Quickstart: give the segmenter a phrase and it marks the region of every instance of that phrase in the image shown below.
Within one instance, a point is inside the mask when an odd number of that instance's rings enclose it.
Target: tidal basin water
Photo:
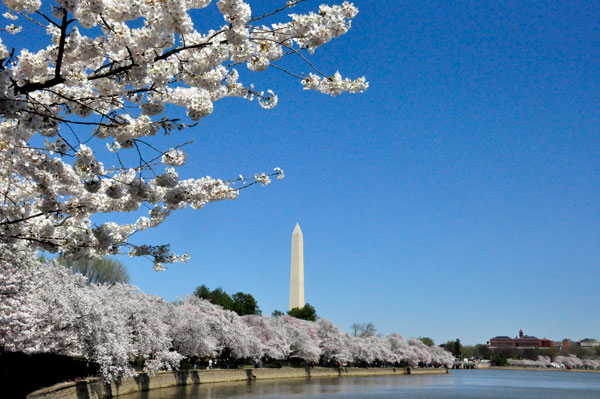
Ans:
[[[450,374],[440,375],[387,376],[268,380],[239,383],[204,384],[189,386],[161,389],[129,395],[120,396],[121,399],[248,399],[385,399],[469,399],[473,398],[484,399],[492,398],[497,399],[600,399],[600,373],[587,373],[552,371],[482,370],[451,370]]]

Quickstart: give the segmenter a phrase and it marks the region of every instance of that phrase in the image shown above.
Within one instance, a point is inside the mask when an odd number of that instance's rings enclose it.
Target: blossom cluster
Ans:
[[[32,353],[47,352],[84,357],[99,364],[103,377],[108,380],[134,375],[130,362],[135,359],[144,359],[146,371],[176,368],[184,357],[216,357],[225,352],[234,359],[270,359],[281,360],[295,358],[311,361],[338,361],[343,364],[354,363],[372,364],[379,361],[392,364],[405,363],[415,367],[420,364],[436,364],[451,367],[454,357],[440,347],[429,347],[416,339],[404,340],[398,333],[387,336],[355,337],[343,332],[329,320],[321,319],[316,322],[301,320],[290,316],[268,317],[256,315],[241,316],[197,297],[188,297],[177,303],[168,303],[157,297],[145,294],[127,284],[102,285],[86,283],[86,278],[54,262],[43,264],[37,261],[26,265],[13,266],[2,264],[0,271],[0,344],[5,350]],[[22,262],[29,262],[29,254],[22,254]]]
[[[364,77],[355,80],[351,80],[347,78],[344,79],[338,71],[332,77],[321,77],[312,73],[307,78],[302,81],[305,90],[316,90],[322,93],[326,93],[331,95],[336,96],[346,91],[353,93],[364,92],[369,86]]]
[[[197,20],[197,10],[210,6],[211,0],[180,0],[158,1],[134,0],[2,0],[8,11],[3,14],[9,24],[5,30],[19,36],[40,25],[47,27],[48,44],[38,50],[15,45],[22,42],[9,35],[0,42],[0,169],[0,192],[5,200],[0,206],[0,243],[22,248],[28,247],[73,257],[97,257],[120,252],[125,246],[130,255],[152,257],[156,268],[188,257],[174,255],[165,247],[135,247],[128,239],[135,232],[159,225],[171,211],[189,206],[198,209],[211,202],[237,198],[239,190],[231,182],[209,177],[181,180],[174,168],[185,164],[188,156],[178,144],[164,150],[156,148],[149,140],[163,130],[166,134],[187,127],[212,113],[216,102],[227,97],[255,100],[264,108],[272,108],[278,103],[278,96],[270,89],[261,90],[241,81],[239,68],[247,67],[250,71],[282,70],[297,78],[302,87],[335,96],[343,92],[362,92],[369,86],[363,78],[349,80],[336,72],[332,77],[322,73],[307,59],[311,52],[346,33],[358,11],[351,3],[319,7],[318,12],[282,16],[297,1],[261,16],[253,16],[250,4],[242,0],[217,0],[216,5],[224,22],[210,29]],[[135,211],[148,208],[148,215],[128,224],[109,223],[94,225],[94,214]],[[286,55],[296,58],[310,73],[309,78],[284,69],[276,63]],[[269,184],[271,176],[284,177],[280,169],[270,174],[259,173],[243,182],[247,184]],[[175,107],[185,108],[188,119],[182,121],[166,116]]]

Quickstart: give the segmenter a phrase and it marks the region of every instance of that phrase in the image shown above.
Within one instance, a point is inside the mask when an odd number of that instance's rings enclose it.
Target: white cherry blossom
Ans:
[[[223,22],[208,28],[192,16],[189,10],[206,8],[212,3],[207,0],[146,1],[142,0],[46,0],[43,5],[40,0],[3,0],[7,30],[14,33],[46,25],[47,40],[34,50],[6,34],[0,46],[0,166],[4,172],[0,178],[0,191],[5,199],[0,209],[0,243],[11,245],[16,253],[18,245],[73,257],[95,257],[124,252],[135,255],[154,257],[155,268],[162,269],[166,263],[188,258],[165,253],[166,246],[141,250],[129,242],[129,237],[138,231],[159,225],[162,219],[142,224],[106,223],[98,227],[94,221],[96,214],[127,213],[141,208],[174,210],[189,207],[198,209],[211,202],[236,199],[239,192],[236,183],[268,185],[272,177],[283,178],[283,171],[278,168],[270,174],[256,173],[253,178],[227,180],[208,177],[181,180],[173,168],[184,165],[187,158],[181,143],[173,142],[168,149],[156,148],[151,136],[186,128],[212,113],[218,101],[227,97],[256,100],[261,107],[271,109],[278,104],[278,95],[270,88],[256,89],[251,82],[241,82],[237,68],[245,66],[254,71],[281,73],[298,80],[303,87],[332,95],[364,91],[368,85],[363,78],[351,80],[336,73],[329,77],[307,59],[315,49],[347,33],[358,10],[348,1],[338,5],[321,5],[316,12],[284,14],[296,1],[265,15],[253,15],[250,2],[239,0],[218,0],[212,5],[222,14]],[[297,68],[308,69],[308,75],[282,68],[277,62],[287,54],[301,54]],[[185,108],[186,120],[171,119],[168,114],[176,107]],[[45,138],[44,145],[38,145],[40,135]]]
[[[254,315],[240,317],[235,313],[196,297],[188,297],[177,303],[168,303],[157,297],[144,294],[128,284],[103,285],[87,284],[85,277],[53,262],[43,264],[36,260],[31,263],[31,252],[24,251],[10,256],[13,261],[18,259],[21,263],[16,264],[0,259],[0,344],[5,350],[29,353],[49,352],[74,356],[82,356],[99,365],[102,376],[107,380],[111,380],[134,375],[130,362],[142,359],[147,372],[177,368],[183,358],[227,357],[256,361],[262,358],[281,360],[296,358],[309,362],[338,361],[344,364],[355,362],[369,365],[376,363],[400,364],[404,362],[415,368],[419,362],[450,366],[453,360],[452,355],[438,347],[429,348],[417,340],[409,339],[407,344],[399,334],[392,334],[385,338],[374,336],[363,338],[350,336],[341,332],[331,321],[321,319],[315,323],[287,316],[269,317]],[[566,357],[556,359],[569,367],[597,367],[595,362]],[[148,247],[137,247],[141,253],[153,250]],[[550,360],[540,358],[536,365]],[[152,223],[147,219],[139,224]],[[159,208],[155,213],[165,212]]]

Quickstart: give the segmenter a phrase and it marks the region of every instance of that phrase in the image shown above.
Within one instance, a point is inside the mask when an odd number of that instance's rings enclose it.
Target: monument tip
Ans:
[[[295,227],[293,231],[293,233],[302,233],[301,229],[300,228],[299,223],[296,223]]]

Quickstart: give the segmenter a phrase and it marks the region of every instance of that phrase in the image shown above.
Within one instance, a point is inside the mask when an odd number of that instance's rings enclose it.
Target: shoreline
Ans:
[[[100,378],[91,378],[75,381],[61,383],[34,391],[27,395],[26,399],[76,399],[80,398],[101,399],[127,394],[155,389],[186,385],[263,380],[310,378],[330,378],[387,375],[397,375],[401,376],[447,374],[448,370],[444,368],[437,369],[433,368],[415,369],[407,368],[326,368],[316,367],[314,368],[292,368],[272,369],[268,368],[250,369],[227,369],[165,371],[150,375],[141,372],[136,376],[120,381],[106,383]]]
[[[573,369],[551,368],[532,367],[512,366],[491,366],[486,369],[493,370],[507,370],[530,371],[540,371],[563,372],[569,372],[590,373],[600,373],[600,370],[584,369]]]

